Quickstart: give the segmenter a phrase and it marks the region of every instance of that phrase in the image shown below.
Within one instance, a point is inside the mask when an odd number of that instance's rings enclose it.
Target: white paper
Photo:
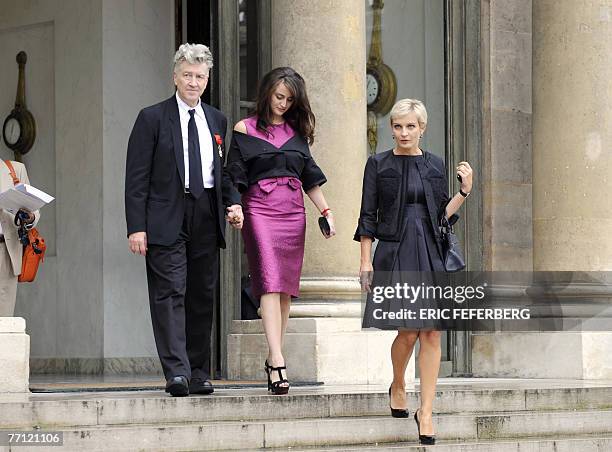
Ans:
[[[15,186],[17,190],[34,196],[43,201],[47,204],[54,200],[54,197],[48,194],[37,188],[30,185],[21,183]]]
[[[32,211],[37,210],[54,200],[54,198],[41,190],[27,184],[19,184],[5,191],[0,194],[0,208],[4,209],[14,214],[20,209],[24,208]]]

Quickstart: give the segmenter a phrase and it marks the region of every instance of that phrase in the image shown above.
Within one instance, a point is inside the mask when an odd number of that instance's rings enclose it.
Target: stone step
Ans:
[[[430,449],[439,452],[518,452],[603,452],[612,450],[612,436],[585,436],[568,438],[558,437],[551,439],[524,439],[513,441],[508,440],[496,441],[453,442],[449,441],[437,441],[435,448]],[[279,448],[267,449],[271,452],[365,452],[369,451],[384,452],[410,451],[423,452],[424,448],[414,442],[404,442],[406,443],[383,444],[371,444],[355,446],[330,447],[286,448]],[[244,452],[254,452],[261,449],[245,450]]]
[[[384,443],[414,442],[417,434],[415,422],[411,419],[395,419],[389,416],[361,416],[332,418],[233,422],[228,421],[182,424],[135,424],[127,426],[103,425],[64,430],[64,443],[62,451],[131,450],[244,450],[261,448],[316,447]],[[478,442],[482,440],[504,440],[516,444],[519,438],[534,438],[539,439],[591,435],[612,435],[612,410],[586,410],[582,411],[559,411],[447,414],[435,415],[436,435],[441,442],[446,440]]]
[[[0,428],[23,428],[83,427],[100,425],[153,424],[192,422],[235,421],[281,419],[325,418],[389,415],[387,391],[357,389],[353,387],[335,391],[331,388],[296,389],[286,396],[272,396],[261,390],[217,390],[213,396],[191,396],[187,398],[173,398],[160,391],[121,393],[103,393],[31,395],[23,401],[0,401]],[[439,414],[538,411],[612,409],[612,387],[608,386],[523,389],[441,389],[436,395],[435,410]],[[418,406],[417,394],[413,391],[408,391],[408,405],[411,412]]]

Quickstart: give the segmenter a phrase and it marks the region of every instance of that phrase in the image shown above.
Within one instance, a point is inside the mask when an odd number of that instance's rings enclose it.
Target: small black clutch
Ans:
[[[329,223],[326,217],[322,216],[318,218],[318,223],[322,233],[326,236],[329,236],[331,231]]]

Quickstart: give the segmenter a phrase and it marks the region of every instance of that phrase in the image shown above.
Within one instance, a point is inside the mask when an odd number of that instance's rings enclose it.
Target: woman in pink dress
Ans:
[[[333,216],[320,187],[327,179],[312,157],[309,147],[313,142],[315,121],[308,99],[303,78],[291,68],[279,67],[264,76],[260,83],[256,101],[255,115],[239,121],[235,127],[226,170],[241,193],[245,219],[242,231],[251,274],[253,295],[260,299],[262,320],[269,349],[265,367],[268,378],[268,390],[276,394],[286,394],[289,389],[282,346],[289,316],[291,297],[299,296],[299,284],[304,252],[305,228],[305,213],[302,188],[330,224],[330,232],[325,238],[335,235]]]

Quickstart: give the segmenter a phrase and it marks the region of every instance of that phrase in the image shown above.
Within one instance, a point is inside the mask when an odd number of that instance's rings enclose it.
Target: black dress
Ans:
[[[394,155],[394,157],[402,160],[402,175],[406,189],[406,201],[400,242],[379,240],[373,259],[374,277],[373,288],[407,283],[414,286],[433,285],[438,278],[436,272],[445,272],[444,265],[435,240],[427,207],[423,185],[417,166],[417,158],[422,160],[423,156]],[[436,300],[414,297],[386,298],[382,301],[375,302],[373,296],[369,293],[366,303],[363,321],[363,328],[372,327],[382,329],[434,329],[440,326],[439,322],[426,320],[405,318],[379,319],[383,312],[405,312],[409,310],[416,312],[422,308],[435,308]]]

